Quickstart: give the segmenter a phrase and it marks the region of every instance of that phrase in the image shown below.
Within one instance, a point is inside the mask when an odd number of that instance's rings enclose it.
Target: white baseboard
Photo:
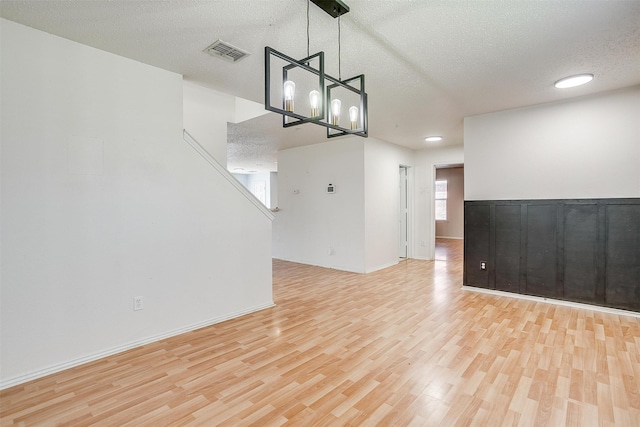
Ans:
[[[463,237],[459,237],[443,236],[436,236],[436,239],[450,239],[461,240],[465,239]]]
[[[364,270],[356,269],[345,266],[333,264],[319,264],[319,263],[306,260],[301,260],[299,259],[295,260],[287,258],[277,257],[273,257],[273,259],[289,262],[300,264],[307,265],[329,269],[348,272],[359,274],[363,274],[367,273]]]
[[[546,303],[575,308],[590,310],[595,311],[612,314],[628,316],[640,318],[640,313],[626,310],[600,306],[588,304],[543,297],[534,296],[502,291],[463,285],[462,288],[463,290],[494,295],[526,300]]]
[[[208,326],[235,318],[275,306],[273,302],[272,303],[254,307],[248,309],[233,313],[196,323],[160,334],[138,340],[116,347],[108,349],[89,355],[58,364],[0,381],[0,390],[24,383],[39,378],[74,367],[141,346],[185,333]]]
[[[376,266],[371,269],[367,269],[365,272],[365,274],[371,273],[376,271],[380,270],[394,266],[395,266],[401,261],[397,260],[399,261],[391,262],[387,263]]]

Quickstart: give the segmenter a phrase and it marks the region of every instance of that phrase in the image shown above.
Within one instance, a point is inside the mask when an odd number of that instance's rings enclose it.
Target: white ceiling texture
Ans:
[[[369,136],[412,149],[426,148],[425,135],[442,135],[444,139],[431,147],[463,144],[463,117],[582,96],[640,84],[640,0],[344,0],[352,10],[341,18],[342,77],[365,74],[369,105]],[[0,16],[59,36],[184,75],[185,80],[263,104],[264,100],[264,49],[267,45],[296,59],[306,56],[307,0],[89,0],[0,1]],[[271,113],[229,127],[229,168],[240,167],[257,170],[274,169],[278,149],[326,141],[326,128],[310,124],[283,129],[281,116]],[[310,7],[310,52],[324,51],[326,73],[338,76],[338,22],[312,3]],[[234,64],[209,56],[202,51],[219,38],[252,54]],[[579,73],[594,73],[594,81],[584,86],[560,91],[552,85],[559,78]]]

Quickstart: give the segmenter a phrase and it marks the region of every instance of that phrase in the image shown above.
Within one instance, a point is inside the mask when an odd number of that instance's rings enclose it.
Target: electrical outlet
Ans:
[[[422,240],[421,242],[421,246],[424,247],[426,247],[426,241]]]
[[[487,268],[487,263],[485,261],[481,261],[480,264],[480,270],[486,270]]]
[[[134,311],[142,310],[143,308],[143,297],[141,296],[136,296],[138,297],[134,297]]]

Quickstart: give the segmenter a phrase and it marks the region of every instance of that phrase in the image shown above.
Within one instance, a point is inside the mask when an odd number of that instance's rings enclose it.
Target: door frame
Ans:
[[[400,192],[402,188],[400,180],[400,172],[403,168],[405,171],[406,185],[406,258],[399,257],[399,259],[408,259],[413,257],[413,192],[414,180],[413,173],[414,171],[412,167],[408,165],[399,164],[398,169],[399,172],[398,177],[398,229],[397,228],[398,236],[397,242],[398,244],[398,255],[400,255],[400,246],[401,232],[400,228],[401,202],[402,198]]]
[[[431,232],[430,241],[431,259],[435,260],[436,227],[435,210],[435,183],[437,179],[437,170],[441,169],[459,167],[464,168],[464,162],[456,162],[452,163],[433,164],[432,176],[431,189],[431,222],[429,225]],[[464,201],[464,194],[463,199]]]

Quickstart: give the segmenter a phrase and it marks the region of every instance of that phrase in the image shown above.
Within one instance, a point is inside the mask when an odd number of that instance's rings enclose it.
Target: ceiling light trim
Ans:
[[[589,73],[584,73],[575,75],[565,77],[559,80],[554,83],[554,87],[561,89],[570,88],[580,86],[590,82],[594,79],[594,75]]]
[[[425,141],[428,142],[438,142],[442,140],[443,138],[442,136],[434,135],[433,136],[429,136],[425,137]]]

